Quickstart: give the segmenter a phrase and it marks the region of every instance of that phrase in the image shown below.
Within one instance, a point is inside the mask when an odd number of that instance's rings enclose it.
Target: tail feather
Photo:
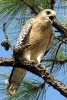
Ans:
[[[26,70],[25,69],[17,68],[13,68],[13,69],[10,76],[9,80],[9,84],[7,88],[7,92],[10,96],[11,95],[15,94],[20,84],[26,73]]]

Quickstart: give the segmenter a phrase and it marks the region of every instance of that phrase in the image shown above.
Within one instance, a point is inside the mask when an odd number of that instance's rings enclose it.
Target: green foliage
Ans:
[[[58,59],[62,61],[66,59],[67,59],[67,55],[66,57],[64,50],[60,48],[59,52],[58,50],[57,59]]]
[[[22,7],[22,2],[19,2],[19,0],[18,1],[16,0],[1,0],[0,3],[0,14],[1,16],[0,21],[4,21],[5,19],[6,23],[7,23],[11,22],[20,11],[21,11]]]
[[[41,99],[45,98],[45,92],[42,78],[40,83],[40,80],[39,82],[37,78],[37,80],[32,78],[31,80],[29,77],[28,77],[22,81],[21,85],[20,85],[19,89],[16,94],[12,96],[8,96],[6,92],[7,83],[6,85],[5,80],[8,79],[9,74],[1,70],[0,71],[0,81],[1,79],[0,84],[0,95],[4,95],[4,98],[1,100],[43,100]],[[6,93],[6,95],[3,94]]]
[[[40,85],[38,86],[38,84],[40,84],[40,83],[35,83],[35,81],[34,82],[32,82],[28,80],[25,80],[21,84],[20,88],[19,88],[19,91],[17,91],[17,93],[14,96],[7,97],[7,100],[13,100],[14,99],[14,100],[18,100],[19,99],[19,100],[37,100],[37,98],[39,98],[41,96],[39,95],[42,92],[42,89],[41,89]],[[17,98],[19,98],[17,99]],[[44,95],[44,94],[43,95]]]
[[[27,19],[30,18],[28,6],[25,4],[24,0],[0,0],[0,23],[2,23],[6,22],[8,26],[11,21],[12,23],[12,19],[13,21],[17,16],[20,21],[21,19],[26,20],[26,18],[27,17]],[[25,2],[29,3],[29,5],[33,7],[34,5],[35,8],[39,8],[39,6],[43,7],[44,9],[46,7],[47,1],[48,0],[45,0],[45,3],[44,0],[38,0],[40,1],[36,0],[37,1],[33,0],[28,0]],[[25,19],[24,18],[24,14],[25,15],[27,16],[25,16]],[[28,11],[28,15],[27,15],[26,14]]]

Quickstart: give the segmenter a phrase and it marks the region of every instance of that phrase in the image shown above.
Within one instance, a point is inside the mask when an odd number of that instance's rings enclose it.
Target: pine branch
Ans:
[[[16,59],[19,61],[14,60],[14,58],[0,58],[0,66],[6,66],[6,67],[10,66],[14,67],[15,66],[20,66],[20,68],[23,68],[35,74],[44,79],[44,81],[57,90],[64,96],[67,97],[67,86],[62,83],[51,75],[47,68],[44,67],[46,66],[44,66],[40,64],[41,65],[34,64],[30,62],[24,61],[23,60],[19,58],[20,59]]]
[[[50,8],[53,9],[54,7],[54,3],[55,5],[56,0],[50,0],[50,4],[49,2],[50,6]]]
[[[60,63],[64,63],[67,62],[67,59],[62,59],[64,60],[59,59],[55,58],[57,59],[42,59],[42,63],[43,61],[48,62],[56,62],[62,64]]]
[[[8,36],[6,32],[6,21],[3,25],[3,31],[5,38],[1,43],[1,47],[2,45],[4,47],[7,52],[11,46],[11,50],[13,48],[8,38]]]
[[[13,66],[14,60],[13,58],[6,58],[0,57],[0,66],[6,66],[4,67]]]
[[[6,58],[0,57],[0,66],[4,66],[8,67],[9,66],[13,66],[13,65],[15,62],[13,58]],[[67,62],[67,59],[63,60],[57,59],[42,59],[42,63],[43,61],[48,62],[54,62],[54,61],[59,63],[63,63]]]
[[[27,1],[23,0],[21,0],[24,4],[28,6],[33,12],[34,14],[34,11],[36,15],[37,14],[39,13],[35,10],[34,6],[30,5]]]
[[[60,32],[67,37],[67,27],[66,27],[57,20],[55,19],[53,23],[53,26]]]
[[[67,44],[67,38],[61,39],[60,38],[56,36],[57,37],[53,37],[56,39],[60,41],[65,44]]]

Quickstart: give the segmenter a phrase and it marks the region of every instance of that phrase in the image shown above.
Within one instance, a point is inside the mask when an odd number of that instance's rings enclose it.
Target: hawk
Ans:
[[[40,63],[43,57],[50,48],[53,40],[54,34],[54,33],[52,29],[52,24],[54,17],[55,19],[56,14],[53,10],[49,9],[44,9],[46,10],[41,11],[38,15],[33,18],[29,19],[23,27],[22,31],[21,29],[20,35],[18,39],[17,44],[16,46],[20,46],[26,44],[30,44],[30,46],[29,47],[24,49],[22,52],[21,56],[23,60],[25,60],[33,62]],[[26,73],[26,70],[25,69],[17,68],[14,67],[12,71],[9,79],[9,83],[7,88],[7,92],[10,96],[11,95],[15,94],[20,84]]]

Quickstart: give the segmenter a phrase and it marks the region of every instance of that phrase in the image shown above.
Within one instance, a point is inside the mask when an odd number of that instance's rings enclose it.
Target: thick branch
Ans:
[[[5,58],[1,57],[0,60],[0,66],[8,66],[6,67],[10,66],[13,66],[14,60],[13,58]]]
[[[14,61],[15,62],[13,58],[2,58],[1,56],[0,61],[0,66],[13,66]],[[57,59],[42,59],[42,63],[43,61],[48,62],[54,62],[54,61],[59,63],[63,63],[67,62],[67,59],[63,60]]]
[[[21,59],[18,61],[16,61],[12,58],[0,58],[0,66],[15,66],[13,65],[17,66],[16,65],[21,67],[19,68],[23,68],[39,76],[44,79],[46,83],[47,83],[51,86],[57,90],[63,95],[66,97],[67,97],[67,86],[66,86],[62,83],[53,77],[50,73],[47,68],[46,69],[43,65],[39,65],[31,63],[26,61],[22,61],[22,59]]]
[[[67,27],[66,27],[60,23],[60,22],[55,19],[53,23],[53,26],[60,32],[66,36],[67,36]]]

